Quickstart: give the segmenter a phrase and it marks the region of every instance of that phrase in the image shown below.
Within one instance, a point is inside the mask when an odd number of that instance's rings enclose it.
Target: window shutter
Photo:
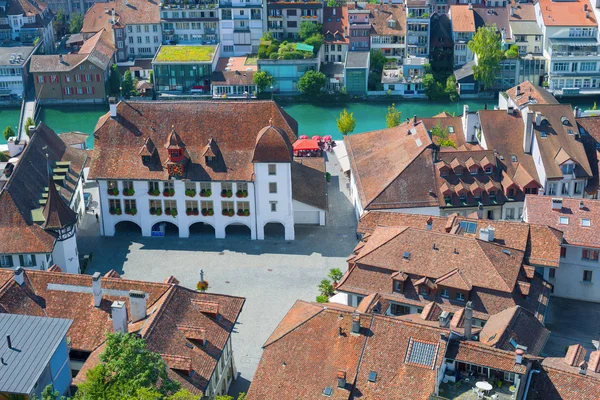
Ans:
[[[91,93],[93,96],[95,89],[92,85],[91,89]]]
[[[24,261],[24,257],[23,255],[19,255],[19,262],[20,264],[18,265],[23,266],[25,265]]]
[[[101,80],[100,74],[96,74],[96,81],[100,82]]]
[[[36,258],[34,254],[32,254],[31,257],[32,265],[36,266],[37,265],[36,262]]]
[[[14,266],[13,257],[12,255],[9,255],[5,257],[8,258],[8,263],[9,267],[13,267]]]
[[[82,87],[82,94],[86,94],[87,90],[87,88],[86,87]]]
[[[64,78],[65,82],[68,82],[68,75],[65,75]]]
[[[43,83],[46,83],[46,77],[44,74],[43,79]]]
[[[67,93],[67,88],[65,87],[64,86],[63,91],[64,95],[68,94]]]

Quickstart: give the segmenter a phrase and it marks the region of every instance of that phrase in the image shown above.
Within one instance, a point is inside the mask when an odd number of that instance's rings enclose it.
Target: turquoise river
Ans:
[[[336,139],[342,138],[336,126],[336,118],[344,108],[353,113],[357,121],[355,133],[385,128],[385,114],[391,101],[368,101],[364,102],[350,102],[346,104],[320,105],[301,103],[282,106],[299,124],[299,133],[307,135],[331,135]],[[58,133],[73,131],[79,131],[89,134],[93,133],[98,118],[108,111],[106,106],[43,106],[38,117],[38,121],[42,121]],[[456,103],[406,100],[397,102],[395,107],[402,112],[403,119],[416,115],[422,117],[430,117],[443,111],[460,115],[464,104],[468,104],[471,111],[483,109],[485,104],[492,109],[497,100],[469,100]],[[0,129],[4,130],[7,125],[16,130],[20,110],[16,108],[0,108]],[[597,99],[565,99],[560,101],[589,109]],[[90,135],[88,146],[93,148],[93,140]],[[5,143],[4,138],[0,134],[0,143]]]

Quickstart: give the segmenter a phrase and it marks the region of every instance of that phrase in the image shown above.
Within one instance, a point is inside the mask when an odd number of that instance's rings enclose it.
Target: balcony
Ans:
[[[581,39],[577,40],[567,39],[550,39],[550,45],[547,49],[548,52],[553,58],[558,57],[580,57],[599,56],[600,54],[598,50],[599,44],[597,40],[593,39]]]
[[[233,30],[235,31],[233,32],[250,32],[250,27],[248,26],[234,26]]]
[[[184,0],[171,0],[173,1],[166,0],[161,7],[161,9],[207,9],[216,9],[218,5],[218,1],[208,1],[188,0],[182,1]]]
[[[257,1],[250,3],[234,2],[230,0],[220,0],[219,3],[219,7],[222,8],[262,8],[262,3],[261,1]]]

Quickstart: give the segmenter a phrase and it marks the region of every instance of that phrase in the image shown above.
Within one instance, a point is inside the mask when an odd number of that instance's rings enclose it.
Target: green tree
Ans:
[[[298,33],[301,39],[305,40],[316,34],[320,34],[322,31],[322,24],[318,23],[308,22],[310,21],[305,21],[303,22],[302,22],[299,28]]]
[[[261,41],[270,41],[270,42],[274,41],[274,39],[271,32],[269,31],[265,31],[261,37]]]
[[[446,83],[445,94],[449,97],[450,101],[455,102],[459,100],[459,94],[456,88],[456,80],[454,76],[450,75],[447,79]]]
[[[339,282],[343,276],[343,275],[342,271],[338,268],[333,268],[329,270],[328,276],[331,280],[335,282]]]
[[[386,116],[385,116],[387,128],[391,128],[399,125],[401,120],[401,111],[396,109],[394,103],[391,104],[393,105],[389,106],[388,105],[388,110]]]
[[[323,297],[324,296],[331,297],[334,293],[334,289],[332,284],[330,280],[326,279],[324,279],[319,283],[318,287],[319,291]]]
[[[154,75],[152,69],[149,73],[149,83],[152,84],[153,84],[154,80]]]
[[[133,77],[130,71],[128,70],[127,70],[124,75],[124,76],[123,80],[121,84],[122,90],[122,94],[125,98],[129,98],[131,95],[134,89],[134,84]]]
[[[314,47],[313,54],[317,54],[320,48],[323,43],[324,38],[322,34],[318,33],[313,35],[305,40],[304,43],[306,44]]]
[[[431,133],[432,137],[437,138],[437,144],[441,147],[451,147],[456,148],[456,143],[449,138],[449,134],[447,128],[443,128],[441,125],[441,120],[432,128]]]
[[[165,396],[176,392],[180,387],[180,383],[170,380],[167,375],[166,366],[160,355],[148,350],[144,339],[132,335],[119,333],[108,333],[105,350],[100,356],[100,363],[95,367],[89,370],[86,375],[86,381],[79,385],[77,399],[104,399],[155,398],[154,395]]]
[[[477,63],[473,66],[473,70],[475,79],[482,83],[485,89],[490,89],[493,85],[500,68],[499,63],[506,57],[501,48],[501,35],[497,32],[496,25],[484,26],[479,28],[471,41],[468,42],[468,47],[477,57]]]
[[[370,59],[370,67],[371,71],[377,71],[381,72],[382,71],[384,66],[387,62],[388,60],[382,52],[381,50],[371,50]]]
[[[345,108],[340,114],[339,118],[336,118],[337,126],[339,131],[344,135],[346,135],[353,132],[355,128],[356,124],[356,120],[352,113],[348,113]]]
[[[328,0],[327,2],[327,6],[330,7],[339,7],[340,5],[338,0]]]
[[[519,50],[518,45],[515,44],[511,46],[510,47],[505,53],[506,58],[512,59],[520,57],[519,56]]]
[[[52,384],[48,384],[43,390],[41,394],[40,400],[66,400],[65,396],[61,396],[59,392],[54,390]],[[34,395],[33,400],[37,399]]]
[[[444,88],[442,87],[441,83],[436,80],[433,74],[429,73],[423,76],[422,82],[426,96],[431,100],[438,100],[442,96],[444,92]]]
[[[327,81],[326,77],[322,72],[316,71],[306,71],[300,78],[297,86],[299,91],[304,94],[311,97],[320,95],[322,91],[325,86]]]
[[[266,88],[271,86],[274,82],[274,77],[267,72],[265,71],[260,70],[262,71],[255,72],[253,78],[253,83],[257,85],[258,91],[260,93],[265,92]]]
[[[115,96],[120,94],[121,77],[116,64],[112,64],[110,69],[110,73],[108,81],[108,90],[111,95]]]
[[[233,396],[225,395],[221,396],[216,396],[216,400],[236,400]],[[237,400],[246,400],[247,398],[245,393],[239,393]]]
[[[3,132],[3,135],[6,141],[8,141],[9,138],[13,136],[15,136],[15,134],[11,127],[9,126],[7,126]]]
[[[28,136],[30,136],[29,128],[33,126],[35,126],[35,121],[30,117],[29,116],[26,120],[24,129]]]
[[[79,13],[73,13],[71,17],[71,19],[69,27],[69,31],[71,34],[78,33],[80,32],[83,26],[83,18],[81,14]]]

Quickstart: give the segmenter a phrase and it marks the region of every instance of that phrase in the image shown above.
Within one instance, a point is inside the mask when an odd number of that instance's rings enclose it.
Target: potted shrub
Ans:
[[[227,197],[227,190],[222,190],[221,193],[221,197]]]
[[[125,208],[125,212],[126,214],[130,214],[131,212],[130,208]]]
[[[158,196],[160,193],[161,192],[157,189],[153,189],[148,191],[148,194],[152,196]]]
[[[199,216],[199,210],[196,208],[195,207],[192,211],[193,215],[197,216],[198,214]]]
[[[196,195],[196,191],[193,189],[187,189],[185,192],[186,196],[190,197],[194,197]]]
[[[109,209],[109,213],[112,215],[116,214],[115,213],[115,209],[116,208],[112,207]]]
[[[243,192],[240,190],[239,189],[236,193],[236,197],[240,198],[243,197]]]
[[[117,215],[121,215],[122,213],[122,212],[121,208],[117,207],[115,210],[115,214]]]
[[[244,211],[240,209],[240,210],[237,211],[237,215],[240,216],[244,216]]]
[[[162,210],[161,208],[157,208],[155,212],[155,215],[158,216],[162,215]]]
[[[130,210],[130,214],[132,215],[136,215],[137,213],[137,209],[135,208],[131,208]]]
[[[206,193],[206,197],[210,197],[212,195],[212,191],[213,190],[209,189],[204,193]]]
[[[191,214],[192,216],[192,210],[191,208],[187,208],[186,211],[186,215],[190,216]]]
[[[228,213],[229,217],[232,217],[234,214],[234,210],[229,210]]]
[[[201,211],[201,212],[203,216],[207,216],[208,214],[208,210],[205,208],[204,207]]]
[[[124,189],[123,194],[125,196],[133,196],[135,193],[134,189]]]
[[[200,192],[200,196],[203,197],[207,197],[206,194],[206,190],[202,189]]]
[[[243,191],[242,192],[242,197],[244,198],[248,197],[248,192],[249,191],[245,190]]]
[[[231,198],[233,194],[232,190],[227,190],[226,196],[229,198]]]
[[[339,268],[333,268],[329,270],[328,277],[333,281],[333,285],[332,283],[334,289],[337,287],[338,283],[341,279],[343,276],[343,274]]]
[[[151,215],[155,215],[156,213],[156,209],[157,208],[151,207],[149,211]]]
[[[245,210],[244,212],[244,216],[249,216],[249,210]]]
[[[202,291],[203,292],[207,290],[209,286],[208,281],[204,280],[198,282],[196,287],[198,291]]]
[[[177,209],[171,209],[171,216],[176,217],[178,213],[177,214]]]
[[[119,191],[118,188],[109,188],[108,190],[108,194],[114,196],[115,196],[119,195]]]
[[[169,191],[170,190],[166,189],[164,190],[163,191],[163,196],[168,197],[169,197]]]
[[[209,209],[208,211],[208,215],[211,216],[215,215],[214,214],[214,210],[213,209]]]
[[[224,209],[223,211],[222,209],[222,215],[224,216],[228,216],[229,214],[228,210]]]
[[[171,211],[173,211],[169,208],[166,208],[165,211],[165,215],[171,215]]]

